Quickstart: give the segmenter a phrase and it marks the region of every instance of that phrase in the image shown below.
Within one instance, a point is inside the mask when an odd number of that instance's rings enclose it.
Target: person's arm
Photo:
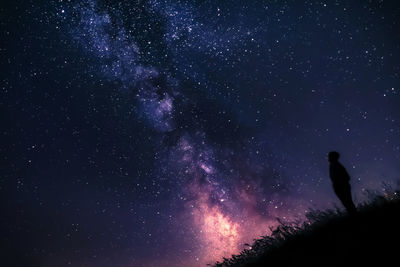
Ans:
[[[343,176],[348,183],[350,180],[350,176],[345,167],[343,165],[342,168]]]
[[[338,166],[335,164],[330,164],[330,170],[329,168],[330,174],[330,178],[333,183],[338,181],[337,180],[338,176],[340,177],[340,170],[338,170]]]

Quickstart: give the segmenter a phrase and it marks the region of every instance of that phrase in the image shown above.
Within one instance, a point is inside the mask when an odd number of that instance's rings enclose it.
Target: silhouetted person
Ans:
[[[330,163],[330,167],[329,171],[330,173],[330,177],[332,181],[333,187],[335,193],[349,213],[353,214],[357,211],[355,206],[352,200],[350,182],[350,177],[347,171],[343,165],[338,161],[340,155],[337,151],[333,151],[329,153],[328,158]]]

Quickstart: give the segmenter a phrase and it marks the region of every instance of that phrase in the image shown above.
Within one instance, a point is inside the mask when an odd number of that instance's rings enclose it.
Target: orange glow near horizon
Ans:
[[[229,258],[233,255],[241,252],[244,248],[244,243],[252,243],[253,239],[261,236],[267,234],[269,227],[275,225],[275,221],[265,219],[258,215],[254,208],[252,198],[242,196],[242,201],[246,203],[246,210],[241,214],[240,219],[223,212],[222,207],[211,202],[206,192],[199,190],[197,193],[197,198],[192,207],[192,217],[194,225],[198,232],[198,238],[201,247],[196,256],[199,266],[203,266],[207,263],[214,263],[217,261],[222,261],[224,257]]]
[[[239,232],[240,226],[229,218],[229,217],[223,214],[218,206],[209,207],[206,203],[202,202],[193,214],[194,214],[194,220],[200,230],[200,234],[204,249],[202,254],[210,260],[219,260],[225,257],[229,257],[233,254],[240,252],[239,242],[240,238]]]

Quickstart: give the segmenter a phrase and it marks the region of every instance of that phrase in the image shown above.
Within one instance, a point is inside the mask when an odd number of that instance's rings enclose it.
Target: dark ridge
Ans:
[[[400,190],[392,193],[373,197],[369,201],[358,206],[358,211],[354,216],[340,210],[313,211],[307,215],[307,221],[301,224],[297,223],[282,223],[274,230],[271,236],[266,236],[257,240],[247,249],[229,259],[224,258],[224,262],[217,262],[213,267],[236,267],[243,266],[247,267],[270,266],[384,266],[390,264],[390,266],[398,266],[398,256],[400,252]]]

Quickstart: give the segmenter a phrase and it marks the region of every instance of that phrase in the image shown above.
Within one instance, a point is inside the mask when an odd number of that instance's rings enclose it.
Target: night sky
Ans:
[[[328,169],[327,153],[334,149],[342,153],[341,161],[350,173],[354,199],[357,204],[366,199],[366,190],[383,190],[385,184],[395,187],[400,175],[400,1],[242,1],[152,0],[112,1],[108,0],[58,1],[2,1],[0,17],[1,38],[0,107],[0,233],[2,261],[14,262],[14,266],[104,266],[108,267],[173,266],[203,266],[238,252],[255,238],[269,233],[279,217],[283,220],[303,220],[306,212],[313,209],[342,208],[332,190]]]

